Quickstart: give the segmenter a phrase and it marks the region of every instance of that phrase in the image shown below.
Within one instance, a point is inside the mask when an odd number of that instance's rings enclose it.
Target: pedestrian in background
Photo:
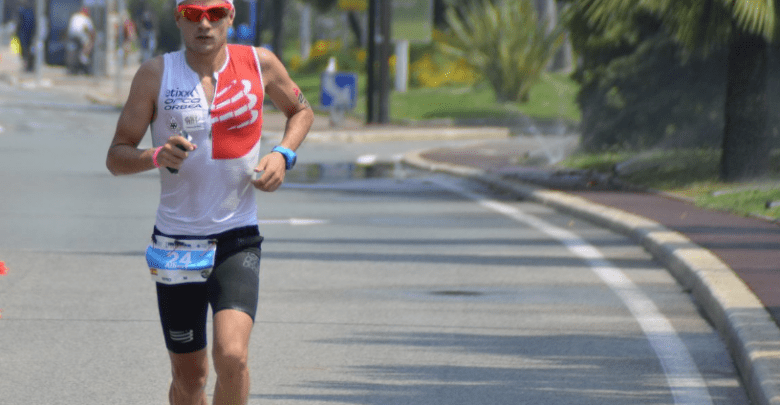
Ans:
[[[24,71],[29,72],[33,72],[35,65],[35,55],[32,49],[32,44],[34,39],[37,26],[33,0],[23,0],[20,4],[18,11],[18,15],[16,31],[16,35],[20,43]]]
[[[139,21],[138,27],[141,51],[141,61],[144,62],[150,59],[154,56],[157,46],[156,33],[156,25],[153,13],[147,9],[142,12]]]
[[[88,8],[84,7],[81,10],[73,14],[69,21],[67,34],[68,36],[67,61],[69,72],[73,74],[83,73],[87,74],[91,74],[91,61],[96,33]]]
[[[130,14],[127,10],[123,10],[120,14],[121,28],[122,35],[119,39],[119,47],[122,53],[122,66],[126,66],[128,58],[132,51],[133,45],[138,38],[136,25],[130,16]]]
[[[243,45],[227,44],[227,33],[234,20],[235,12],[232,0],[177,0],[176,23],[181,33],[185,49],[152,58],[141,65],[134,79],[107,156],[107,167],[113,175],[133,174],[157,168],[160,174],[161,194],[151,243],[147,249],[147,262],[156,285],[158,306],[165,342],[169,352],[173,377],[169,392],[170,404],[206,404],[205,386],[209,367],[206,330],[208,307],[212,308],[213,340],[212,356],[217,376],[213,404],[245,404],[249,394],[249,342],[258,304],[261,244],[254,188],[268,192],[276,191],[296,161],[296,151],[310,129],[314,116],[309,104],[278,58],[266,49]],[[286,115],[287,121],[282,141],[271,152],[260,158],[263,102],[266,96]],[[138,148],[150,125],[153,148]]]

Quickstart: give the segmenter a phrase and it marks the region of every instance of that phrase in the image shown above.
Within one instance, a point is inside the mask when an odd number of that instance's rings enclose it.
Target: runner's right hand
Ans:
[[[197,149],[197,145],[190,142],[182,136],[179,135],[175,135],[170,137],[160,151],[157,157],[157,163],[161,166],[178,171],[184,160],[188,157],[188,153]]]

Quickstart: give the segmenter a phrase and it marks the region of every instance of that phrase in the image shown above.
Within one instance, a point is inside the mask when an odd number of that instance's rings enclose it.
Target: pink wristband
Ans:
[[[158,156],[158,155],[163,147],[161,146],[160,146],[156,148],[153,155],[153,163],[156,168],[160,168],[160,165],[157,160]]]

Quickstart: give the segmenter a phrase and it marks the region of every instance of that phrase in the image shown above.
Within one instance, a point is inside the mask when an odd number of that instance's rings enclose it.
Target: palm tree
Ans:
[[[576,10],[583,12],[591,23],[603,26],[628,21],[630,15],[640,9],[654,13],[685,48],[705,54],[717,47],[725,44],[729,47],[725,119],[720,167],[720,176],[724,181],[741,180],[760,177],[769,173],[770,137],[767,129],[768,113],[767,91],[766,87],[768,74],[767,57],[768,44],[776,40],[780,14],[775,8],[775,0],[572,0]]]

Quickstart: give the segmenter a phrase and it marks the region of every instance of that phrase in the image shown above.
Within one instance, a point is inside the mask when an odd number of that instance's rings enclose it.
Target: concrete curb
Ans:
[[[494,139],[505,139],[509,137],[510,132],[508,128],[502,127],[483,127],[467,128],[445,127],[399,127],[391,126],[360,129],[352,129],[317,131],[312,131],[307,135],[306,142],[336,142],[359,143],[374,142],[407,141],[452,140],[475,139],[485,140]]]
[[[402,161],[411,166],[430,171],[447,173],[478,180],[498,189],[516,194],[525,199],[552,207],[557,210],[592,222],[635,239],[673,274],[684,287],[690,290],[700,307],[722,336],[742,377],[744,385],[753,403],[763,405],[780,404],[780,330],[762,304],[739,277],[725,264],[708,250],[696,245],[685,236],[649,219],[596,203],[562,192],[546,190],[540,187],[508,181],[479,169],[430,161],[423,158],[421,150],[406,154]]]

